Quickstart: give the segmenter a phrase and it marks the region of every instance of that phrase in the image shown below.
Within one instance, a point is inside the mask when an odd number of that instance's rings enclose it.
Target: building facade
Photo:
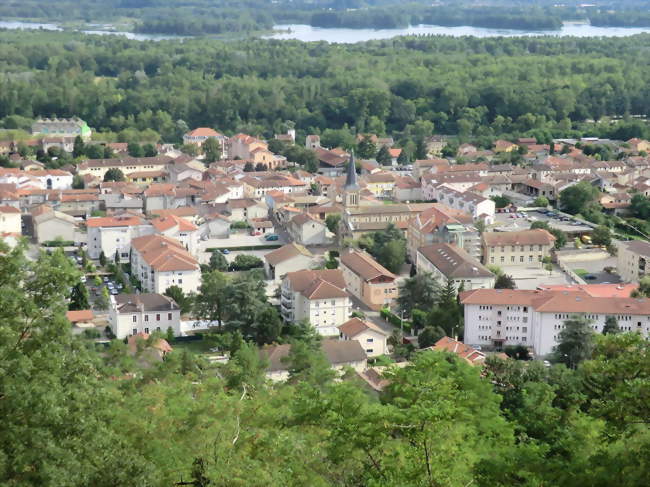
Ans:
[[[450,244],[440,243],[422,247],[418,249],[417,266],[418,273],[425,272],[431,273],[439,282],[453,281],[458,289],[461,284],[465,290],[478,289],[488,289],[494,286],[495,277],[493,273],[462,249]]]
[[[180,336],[180,309],[174,300],[161,294],[144,293],[142,294],[120,294],[110,297],[109,316],[109,321],[111,329],[117,338],[120,339],[141,333],[149,334],[155,331],[166,333],[168,328],[172,329],[175,336]]]
[[[488,265],[511,266],[523,266],[540,265],[544,258],[549,256],[556,240],[554,236],[544,229],[535,229],[515,232],[486,232],[482,234],[483,254],[483,264]]]
[[[345,281],[347,290],[369,308],[376,311],[384,307],[389,307],[398,296],[397,276],[378,263],[368,253],[361,251],[352,251],[340,257],[340,265]]]
[[[637,282],[650,272],[650,242],[633,240],[628,242],[622,242],[618,245],[617,262],[617,270],[623,281],[628,282]]]

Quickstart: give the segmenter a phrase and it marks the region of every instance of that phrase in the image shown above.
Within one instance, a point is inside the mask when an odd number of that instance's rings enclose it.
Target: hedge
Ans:
[[[392,312],[387,308],[382,308],[380,311],[380,316],[385,320],[397,327],[402,327],[402,321],[399,316],[398,316]],[[412,323],[407,320],[403,320],[403,329],[410,331],[412,328]]]
[[[75,245],[74,241],[53,240],[51,241],[46,241],[41,244],[44,247],[68,247],[75,246]]]
[[[261,250],[274,249],[279,248],[283,246],[283,244],[264,244],[266,245],[250,246],[232,247],[212,248],[208,248],[204,251],[209,252],[218,252],[222,250],[227,249],[230,251],[248,251]]]

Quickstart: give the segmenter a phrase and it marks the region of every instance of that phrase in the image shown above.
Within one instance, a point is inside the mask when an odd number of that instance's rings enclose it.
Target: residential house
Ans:
[[[197,255],[198,251],[199,233],[199,228],[188,220],[170,214],[168,215],[159,217],[151,220],[151,224],[157,234],[163,235],[179,241],[191,255]]]
[[[78,224],[74,217],[58,211],[53,210],[50,206],[43,205],[31,210],[32,222],[34,233],[36,240],[39,244],[48,241],[59,239],[66,241],[71,241],[76,243],[76,232]]]
[[[509,141],[503,140],[496,140],[494,144],[494,152],[499,153],[506,153],[511,152],[518,149],[518,145]]]
[[[445,336],[440,339],[432,346],[425,349],[435,351],[448,352],[458,356],[461,359],[474,366],[479,366],[484,365],[486,357],[484,353],[455,339]]]
[[[200,284],[201,271],[197,260],[185,250],[184,246],[178,240],[160,235],[148,235],[132,239],[131,244],[131,271],[141,281],[143,288],[150,292],[163,293],[171,286],[178,286],[186,293],[197,291]]]
[[[627,242],[622,241],[618,243],[617,262],[617,270],[621,278],[625,282],[638,282],[650,272],[650,242],[639,240],[632,240]]]
[[[389,172],[378,172],[380,173],[369,174],[363,177],[366,184],[366,189],[373,193],[374,196],[381,198],[390,198],[395,184],[395,176]]]
[[[509,232],[486,232],[482,233],[483,256],[483,263],[504,266],[529,266],[534,265],[539,266],[544,258],[550,256],[556,238],[545,229],[528,230]]]
[[[280,280],[289,272],[293,272],[309,268],[312,262],[313,256],[304,246],[292,242],[270,252],[264,256],[266,273],[270,280]]]
[[[57,169],[45,170],[34,170],[26,171],[14,168],[0,168],[0,184],[15,184],[17,188],[35,188],[47,190],[64,190],[72,188],[73,176],[70,172]]]
[[[442,185],[423,188],[423,195],[426,200],[435,200],[448,206],[454,209],[464,211],[470,214],[474,220],[483,220],[487,225],[494,223],[495,208],[495,204],[493,200],[467,191],[461,192],[450,188],[443,184]],[[427,194],[428,188],[431,188],[431,192]]]
[[[5,239],[8,237],[19,238],[22,234],[21,211],[17,208],[12,206],[2,205],[0,208],[0,237]]]
[[[268,208],[264,201],[259,200],[252,198],[243,198],[241,199],[230,199],[227,203],[227,208],[231,221],[246,221],[250,219],[263,218],[268,216]]]
[[[139,216],[130,214],[117,215],[119,216],[89,218],[86,223],[88,238],[88,254],[91,259],[99,259],[102,252],[107,259],[113,259],[117,251],[121,262],[128,262],[132,239],[153,233],[153,228],[150,223]]]
[[[170,327],[176,337],[181,335],[180,324],[180,308],[174,300],[162,294],[150,293],[142,293],[138,294],[120,294],[111,296],[109,310],[109,325],[117,340],[143,333],[148,334],[158,331],[165,334]]]
[[[322,336],[338,336],[339,332],[337,327],[348,320],[351,309],[351,305],[342,271],[337,269],[331,270],[305,270],[286,273],[282,281],[281,292],[281,313],[284,320],[288,322],[298,322],[307,319]]]
[[[467,344],[488,349],[502,349],[508,346],[523,346],[531,348],[537,356],[545,356],[551,353],[559,343],[560,335],[565,326],[565,321],[574,318],[583,318],[589,320],[589,326],[596,334],[601,334],[607,318],[612,317],[616,318],[623,332],[637,332],[647,338],[650,333],[650,300],[621,297],[594,297],[580,290],[572,291],[519,290],[499,289],[477,289],[461,293],[460,299],[464,307],[464,339]]]
[[[368,357],[377,357],[389,353],[387,341],[390,334],[375,324],[369,321],[354,317],[339,326],[340,335],[340,339],[346,341],[353,340],[358,342],[364,350]]]
[[[124,175],[134,172],[164,171],[173,158],[165,155],[160,155],[153,157],[142,157],[138,158],[132,157],[128,157],[105,159],[91,159],[84,161],[77,166],[77,173],[81,176],[90,174],[102,180],[109,169],[119,169]]]
[[[461,248],[445,243],[437,243],[418,248],[417,269],[418,273],[430,272],[439,282],[453,282],[458,289],[462,284],[463,289],[468,290],[472,289],[493,288],[495,280],[495,275],[473,257]]]
[[[345,281],[347,290],[369,308],[376,311],[384,307],[389,307],[398,296],[397,276],[378,263],[368,253],[361,251],[351,251],[341,256],[340,265]]]
[[[212,238],[229,238],[231,222],[230,217],[217,213],[203,215],[202,222],[199,226],[200,235],[203,237]]]
[[[327,236],[327,227],[323,221],[317,219],[306,213],[301,213],[291,218],[288,224],[287,230],[292,239],[302,245],[323,245],[327,244],[331,241]]]
[[[355,340],[349,341],[343,341],[332,339],[326,339],[321,342],[321,348],[330,365],[337,373],[342,374],[348,367],[359,373],[363,372],[367,366],[367,356],[359,342]],[[270,345],[265,347],[260,350],[260,355],[262,359],[268,362],[266,377],[275,382],[279,382],[286,381],[289,377],[289,370],[290,364],[288,360],[291,348],[291,344],[285,344],[281,345]]]
[[[188,145],[191,144],[201,147],[205,141],[211,138],[215,139],[219,142],[223,154],[223,150],[228,146],[228,139],[227,137],[211,128],[204,127],[200,127],[190,131],[183,135],[183,143]]]

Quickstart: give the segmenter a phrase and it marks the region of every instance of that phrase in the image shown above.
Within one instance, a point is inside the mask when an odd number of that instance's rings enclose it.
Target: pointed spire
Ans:
[[[346,190],[354,190],[359,189],[357,182],[356,165],[354,155],[354,150],[352,150],[348,165],[347,171],[346,182],[344,188]]]

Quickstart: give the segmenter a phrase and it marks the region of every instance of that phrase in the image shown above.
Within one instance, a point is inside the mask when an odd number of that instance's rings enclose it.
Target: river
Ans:
[[[302,24],[280,25],[273,26],[276,33],[263,37],[267,39],[294,39],[307,42],[316,41],[325,41],[333,43],[353,43],[371,40],[388,39],[394,37],[406,35],[444,35],[456,37],[466,36],[483,37],[543,36],[610,37],[621,37],[650,32],[650,27],[646,28],[599,27],[581,23],[565,23],[559,31],[532,31],[508,29],[493,29],[467,26],[449,27],[429,25],[420,25],[397,29],[377,29],[320,28]],[[119,35],[130,39],[142,41],[154,40],[182,39],[186,37],[160,34],[146,34],[108,30],[81,30],[82,33],[98,35]],[[0,21],[0,28],[11,29],[38,29],[54,31],[61,31],[62,27],[51,23],[36,23],[16,21]]]
[[[633,28],[599,27],[581,23],[565,23],[559,31],[531,31],[508,29],[493,29],[467,26],[449,27],[429,25],[420,25],[397,29],[378,29],[319,28],[301,24],[285,25],[276,25],[273,29],[280,31],[264,38],[273,39],[295,39],[303,41],[325,41],[335,43],[353,43],[371,40],[387,39],[398,36],[409,35],[444,35],[456,37],[466,36],[483,37],[503,37],[544,35],[549,36],[565,36],[588,37],[602,36],[607,37],[621,37],[650,32],[650,28]]]

